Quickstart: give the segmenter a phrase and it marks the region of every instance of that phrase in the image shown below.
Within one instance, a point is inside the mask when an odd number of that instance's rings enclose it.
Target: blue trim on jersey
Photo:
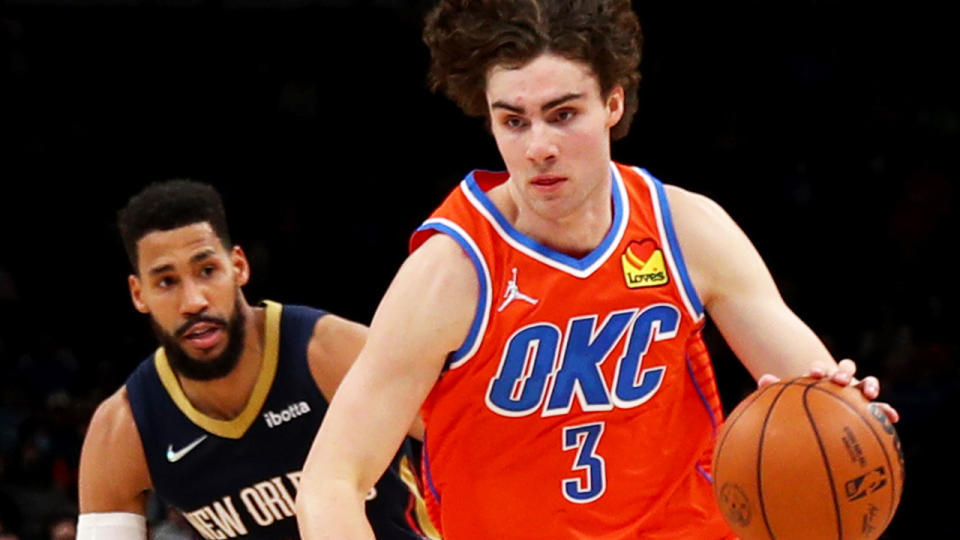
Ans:
[[[703,306],[690,279],[676,235],[674,228],[668,201],[665,191],[661,182],[657,179],[648,173],[648,175],[655,186],[660,204],[662,219],[666,234],[677,270],[680,276],[681,281],[694,310],[700,315],[703,315]]]
[[[706,480],[712,484],[714,483],[712,476],[705,471],[703,469],[701,465],[697,463],[696,468],[696,469]]]
[[[580,271],[586,270],[605,254],[613,242],[617,241],[621,223],[624,219],[624,202],[620,188],[614,185],[612,190],[613,217],[611,226],[601,243],[585,257],[578,259],[552,249],[524,235],[515,229],[496,207],[486,194],[479,186],[474,177],[475,171],[471,171],[465,179],[467,189],[471,192],[508,236],[529,249],[543,256]],[[616,184],[616,175],[611,171],[611,183]]]
[[[441,503],[441,497],[434,484],[431,471],[429,455],[427,449],[427,439],[425,433],[422,448],[423,458],[426,478],[428,487],[433,495],[438,504]]]
[[[474,266],[477,273],[480,290],[474,319],[467,336],[460,348],[453,352],[447,360],[445,368],[459,360],[469,352],[478,338],[484,315],[488,308],[486,304],[487,294],[487,278],[478,254],[473,250],[469,242],[457,231],[446,225],[434,222],[426,224],[418,228],[417,231],[432,230],[446,234],[455,240],[467,254]]]
[[[695,389],[707,411],[713,428],[715,434],[718,426],[717,420],[709,403],[705,395],[695,377],[689,355],[685,353],[685,360],[688,373],[690,375],[691,381]]]

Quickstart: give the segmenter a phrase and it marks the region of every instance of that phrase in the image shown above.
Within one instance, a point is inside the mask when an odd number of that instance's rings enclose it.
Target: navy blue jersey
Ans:
[[[127,394],[140,435],[155,491],[160,498],[176,507],[205,539],[260,538],[276,539],[299,538],[294,512],[294,501],[303,464],[328,405],[309,371],[307,352],[316,321],[326,312],[306,307],[265,302],[266,315],[263,363],[246,408],[233,420],[216,420],[194,409],[183,393],[161,347],[143,362],[126,381]],[[407,469],[417,460],[410,455],[411,444],[406,443],[368,497],[367,514],[377,538],[419,539],[418,508],[414,473]]]

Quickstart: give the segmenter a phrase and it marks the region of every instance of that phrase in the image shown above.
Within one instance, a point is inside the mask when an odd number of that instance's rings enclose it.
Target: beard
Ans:
[[[185,378],[198,381],[208,381],[221,378],[229,374],[238,363],[244,347],[246,318],[242,309],[241,295],[237,295],[233,313],[229,320],[204,314],[199,314],[191,317],[172,334],[168,333],[157,324],[151,316],[151,326],[159,342],[164,349],[171,368]],[[179,339],[197,322],[206,322],[223,326],[227,334],[227,345],[220,355],[206,360],[198,360],[190,356],[179,344]]]

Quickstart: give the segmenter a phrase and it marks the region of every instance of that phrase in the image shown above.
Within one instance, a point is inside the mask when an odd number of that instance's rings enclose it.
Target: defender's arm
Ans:
[[[84,440],[79,464],[79,506],[78,539],[146,538],[145,518],[148,491],[152,486],[141,441],[128,401],[125,386],[102,402],[93,415]]]
[[[329,403],[331,401],[344,377],[356,359],[367,340],[368,327],[332,314],[327,314],[317,320],[308,350],[309,367],[314,380]],[[411,437],[423,441],[423,422],[417,414],[408,433]]]

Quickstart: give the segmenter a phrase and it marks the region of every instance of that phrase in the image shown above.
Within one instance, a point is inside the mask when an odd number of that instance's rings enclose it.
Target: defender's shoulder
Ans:
[[[79,500],[81,512],[123,511],[143,512],[145,508],[145,492],[152,487],[140,436],[128,398],[125,385],[102,402],[94,412],[87,430],[81,453],[79,472]]]
[[[334,393],[365,343],[367,335],[367,327],[334,314],[326,314],[315,321],[312,335],[308,344],[307,353],[310,371],[314,380],[329,403]]]

